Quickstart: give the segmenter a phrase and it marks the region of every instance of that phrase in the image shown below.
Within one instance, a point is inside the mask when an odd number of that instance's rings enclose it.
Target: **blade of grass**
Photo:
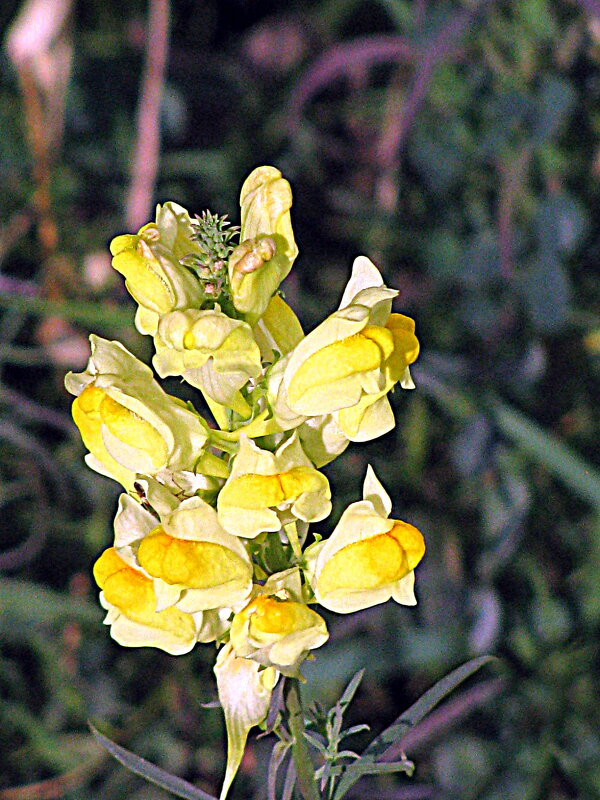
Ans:
[[[89,327],[96,326],[103,327],[130,327],[132,323],[133,307],[126,308],[108,307],[94,302],[69,300],[55,301],[44,299],[40,297],[28,297],[0,292],[0,308],[6,308],[37,316],[56,316]]]
[[[525,454],[545,468],[574,492],[596,508],[600,508],[600,472],[575,453],[572,449],[555,438],[525,415],[498,399],[492,399],[489,405],[495,422],[502,433],[522,450]]]

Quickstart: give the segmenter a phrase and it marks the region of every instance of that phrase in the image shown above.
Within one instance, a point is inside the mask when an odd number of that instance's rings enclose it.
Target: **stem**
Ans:
[[[288,725],[293,738],[292,755],[296,770],[298,787],[303,800],[321,800],[314,777],[314,768],[310,756],[307,742],[304,736],[304,716],[298,679],[288,677],[285,682],[284,689],[285,706],[287,711]]]

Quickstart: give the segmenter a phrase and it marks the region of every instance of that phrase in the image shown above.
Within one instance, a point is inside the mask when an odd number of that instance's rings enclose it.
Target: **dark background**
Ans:
[[[78,800],[167,798],[105,757],[86,730],[89,717],[125,746],[214,793],[223,773],[224,745],[220,711],[200,706],[215,699],[210,645],[178,658],[151,649],[127,650],[114,644],[103,626],[89,565],[110,541],[118,487],[88,470],[62,381],[65,370],[84,367],[89,332],[120,339],[143,359],[151,348],[132,328],[134,308],[108,258],[109,239],[150,219],[154,202],[174,199],[197,214],[206,208],[238,218],[238,193],[244,177],[258,164],[278,165],[294,187],[293,224],[301,255],[283,289],[307,331],[336,307],[355,254],[367,253],[402,295],[395,308],[414,317],[423,352],[413,372],[418,390],[393,394],[398,428],[381,440],[351,448],[327,470],[335,491],[334,515],[317,529],[327,535],[346,504],[358,498],[366,465],[371,462],[392,496],[395,515],[421,527],[429,549],[417,572],[418,606],[411,610],[390,604],[348,616],[327,615],[332,638],[306,667],[305,698],[330,706],[355,670],[367,668],[349,722],[368,722],[376,733],[454,666],[478,654],[498,654],[501,666],[484,670],[416,731],[410,755],[418,763],[414,778],[388,777],[356,786],[354,797],[553,800],[600,797],[600,715],[597,691],[600,611],[599,428],[600,311],[598,198],[600,173],[600,3],[541,0],[462,2],[414,0],[173,1],[160,118],[161,144],[155,187],[132,206],[135,143],[152,173],[147,122],[157,118],[156,103],[141,122],[136,115],[144,73],[148,9],[145,2],[79,0],[48,52],[38,22],[27,27],[36,54],[27,62],[11,49],[11,27],[26,4],[6,0],[0,10],[4,39],[0,65],[0,800],[40,797]],[[252,738],[232,798],[265,798],[264,773],[272,740]],[[368,734],[347,743],[360,749]]]

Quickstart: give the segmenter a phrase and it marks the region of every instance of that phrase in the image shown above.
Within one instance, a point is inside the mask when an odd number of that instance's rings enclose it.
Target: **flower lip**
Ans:
[[[245,436],[240,437],[240,446],[229,477],[218,495],[217,506],[220,524],[230,533],[252,539],[265,531],[278,531],[284,525],[297,520],[308,522],[324,519],[331,511],[331,494],[327,478],[313,467],[303,450],[297,435],[295,434],[279,447],[275,453],[262,449]]]
[[[111,625],[111,634],[116,641],[125,646],[153,646],[175,655],[189,652],[196,643],[198,630],[196,616],[173,607],[157,611],[157,600],[152,580],[128,564],[119,556],[113,547],[101,554],[94,567],[94,577],[102,590],[100,598],[102,605],[109,611],[105,622]]]

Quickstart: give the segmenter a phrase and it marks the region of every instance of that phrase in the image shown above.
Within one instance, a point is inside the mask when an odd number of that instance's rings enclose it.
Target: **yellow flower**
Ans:
[[[111,635],[120,644],[126,646],[151,646],[160,648],[173,655],[188,653],[196,643],[202,619],[202,614],[197,615],[184,612],[174,607],[158,610],[153,581],[137,569],[128,564],[119,556],[114,547],[104,551],[94,566],[94,577],[101,589],[100,602],[108,612],[105,623],[111,625]]]
[[[292,204],[292,195],[290,185],[275,167],[264,166],[256,169],[250,174],[242,186],[240,199],[241,215],[240,245],[234,250],[229,260],[229,279],[234,306],[251,324],[255,324],[265,311],[272,297],[282,280],[287,276],[298,253],[291,225],[290,209]]]
[[[231,319],[216,306],[214,310],[201,311],[192,309],[171,312],[161,317],[155,339],[156,354],[153,359],[153,364],[160,377],[180,375],[189,383],[202,391],[216,402],[240,412],[244,416],[249,416],[251,410],[238,391],[252,378],[257,378],[261,373],[261,360],[259,348],[254,339],[250,326],[243,321]]]
[[[224,529],[238,536],[253,538],[265,531],[279,531],[283,526],[296,520],[311,522],[324,519],[331,511],[331,494],[327,478],[313,467],[303,451],[296,433],[273,453],[260,448],[246,436],[241,436],[239,450],[233,462],[230,475],[218,496],[217,505],[219,520]]]
[[[387,518],[392,508],[390,499],[370,466],[364,482],[363,500],[352,504],[345,511],[330,538],[309,547],[305,553],[309,577],[317,602],[333,612],[348,613],[369,607],[393,599],[400,604],[413,605],[417,602],[414,593],[414,570],[424,555],[425,545],[421,534],[412,524]]]
[[[297,568],[270,577],[257,596],[235,615],[231,623],[230,642],[237,656],[252,659],[263,665],[275,667],[285,675],[298,677],[300,665],[309,651],[319,647],[327,641],[328,633],[325,621],[302,601]]]
[[[175,605],[179,609],[190,613],[235,606],[246,601],[252,589],[253,568],[246,550],[238,538],[229,534],[219,525],[216,512],[212,507],[198,497],[189,498],[180,503],[157,484],[150,483],[146,499],[160,515],[160,525],[155,517],[127,495],[121,496],[115,522],[115,546],[118,553],[153,579],[158,606],[164,608]]]
[[[73,418],[90,453],[86,460],[90,467],[119,481],[127,490],[131,491],[136,474],[157,475],[167,471],[170,475],[180,470],[191,470],[202,455],[202,450],[207,440],[207,428],[204,422],[177,399],[166,394],[154,379],[151,370],[116,341],[110,341],[91,335],[91,355],[86,371],[78,374],[68,373],[65,379],[66,388],[76,397],[72,407]]]
[[[179,263],[178,259],[196,248],[190,238],[189,214],[175,203],[167,203],[162,208],[158,205],[157,214],[158,224],[150,223],[141,228],[137,235],[126,234],[115,237],[110,244],[113,267],[126,278],[126,287],[139,306],[136,313],[135,324],[140,333],[154,335],[161,315],[173,310],[199,306],[203,297],[200,283],[190,271]]]
[[[418,356],[419,344],[414,332],[414,321],[405,315],[391,313],[391,302],[398,292],[384,286],[379,271],[366,257],[355,259],[352,275],[344,293],[340,309],[329,317],[274,366],[269,377],[269,397],[277,422],[284,428],[297,427],[309,418],[332,414],[336,425],[345,437],[352,441],[366,441],[386,433],[394,427],[394,419],[387,395],[398,381],[405,388],[412,388],[409,366]]]
[[[262,723],[268,714],[272,691],[280,674],[272,667],[263,668],[255,661],[249,659],[237,657],[231,645],[227,644],[220,651],[214,668],[217,684],[219,698],[225,717],[228,746],[226,773],[219,800],[224,800],[240,765],[243,755],[248,734],[253,726]]]

